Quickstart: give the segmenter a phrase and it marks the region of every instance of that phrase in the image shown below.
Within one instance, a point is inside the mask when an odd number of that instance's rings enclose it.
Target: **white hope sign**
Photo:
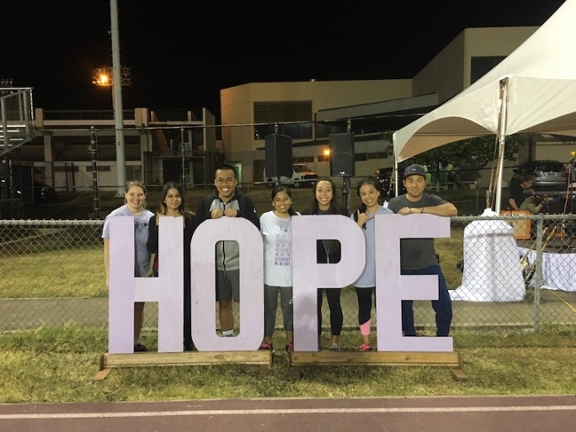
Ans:
[[[202,222],[191,240],[191,284],[192,336],[198,351],[254,351],[259,348],[264,332],[263,241],[257,228],[245,218],[224,218]],[[134,223],[132,217],[118,217],[110,219],[109,350],[111,354],[133,353],[134,302],[159,302],[158,352],[183,352],[183,260],[182,219],[162,217],[159,226],[159,276],[154,278],[134,278]],[[354,283],[363,271],[366,259],[364,234],[352,219],[338,215],[323,215],[314,217],[300,216],[292,218],[292,251],[295,351],[317,351],[317,289],[329,287],[340,288]],[[436,276],[406,276],[400,274],[400,238],[442,238],[450,236],[450,219],[431,215],[376,215],[376,303],[378,351],[453,352],[452,337],[403,337],[401,326],[401,300],[434,300],[438,298],[438,280]],[[240,249],[240,332],[237,337],[220,337],[216,335],[215,282],[215,247],[219,241],[237,241]],[[341,247],[341,261],[334,264],[317,264],[316,241],[323,239],[339,240]]]

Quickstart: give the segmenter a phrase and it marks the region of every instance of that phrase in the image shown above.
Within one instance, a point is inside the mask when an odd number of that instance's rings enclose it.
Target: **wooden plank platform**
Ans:
[[[231,364],[241,364],[256,365],[260,366],[259,370],[261,375],[269,374],[272,364],[272,354],[268,351],[213,352],[195,352],[167,353],[162,353],[152,352],[129,354],[103,354],[100,359],[100,367],[99,372],[91,379],[100,380],[105,378],[113,368],[127,367],[174,366],[197,366]]]
[[[458,352],[382,352],[372,351],[368,352],[342,351],[335,352],[329,351],[322,351],[318,352],[291,352],[288,359],[289,365],[289,375],[294,376],[301,377],[301,367],[308,365],[331,366],[443,366],[449,368],[456,380],[463,381],[468,379],[462,368],[462,358]]]

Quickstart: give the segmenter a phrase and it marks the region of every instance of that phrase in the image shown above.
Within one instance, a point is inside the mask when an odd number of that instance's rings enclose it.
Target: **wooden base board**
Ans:
[[[292,352],[288,354],[289,376],[301,377],[301,367],[310,365],[331,366],[440,366],[448,367],[456,380],[465,382],[468,378],[462,368],[462,358],[458,352],[387,352],[321,351],[319,352]],[[248,352],[201,352],[159,353],[153,352],[130,354],[103,354],[100,359],[100,371],[93,376],[92,380],[104,380],[113,369],[123,367],[138,367],[191,365],[195,366],[229,364],[249,364],[258,365],[260,375],[270,374],[272,363],[272,354],[268,351],[250,351]]]
[[[101,380],[105,379],[112,369],[123,367],[177,366],[191,365],[194,366],[209,365],[232,364],[249,364],[261,366],[259,370],[261,375],[265,375],[271,372],[272,360],[272,354],[268,351],[213,352],[195,352],[167,353],[162,353],[152,352],[129,354],[103,354],[100,359],[100,371],[91,379],[96,380]]]
[[[299,377],[301,376],[301,367],[307,365],[336,366],[444,366],[449,368],[456,380],[465,382],[468,378],[462,368],[462,358],[458,352],[382,352],[372,351],[368,352],[340,351],[335,352],[331,351],[321,351],[319,352],[291,352],[288,359],[289,365],[289,375]]]

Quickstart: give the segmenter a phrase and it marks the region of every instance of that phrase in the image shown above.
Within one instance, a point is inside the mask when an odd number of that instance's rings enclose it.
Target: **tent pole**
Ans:
[[[399,188],[398,181],[399,178],[398,173],[398,163],[396,157],[394,157],[394,169],[392,175],[391,181],[394,180],[395,197],[399,196],[398,195]]]
[[[503,165],[504,167],[504,155],[506,132],[507,95],[508,78],[505,78],[500,81],[500,94],[501,102],[499,128],[498,134],[499,142],[499,155],[497,177],[495,210],[496,214],[500,214],[501,207],[502,193]]]

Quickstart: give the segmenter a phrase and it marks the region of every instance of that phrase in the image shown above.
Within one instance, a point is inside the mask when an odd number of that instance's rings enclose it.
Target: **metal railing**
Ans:
[[[33,138],[34,122],[34,111],[31,88],[0,88],[0,156],[25,143]]]

